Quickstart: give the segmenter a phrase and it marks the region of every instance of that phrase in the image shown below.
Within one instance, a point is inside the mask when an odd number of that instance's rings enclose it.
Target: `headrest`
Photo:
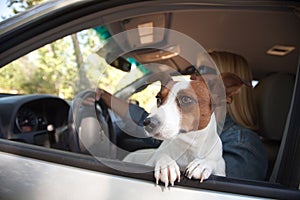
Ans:
[[[286,120],[289,110],[293,92],[294,86],[295,76],[288,74],[276,73],[269,76],[260,80],[256,87],[254,88],[254,92],[256,103],[258,107],[258,112],[260,119],[260,130],[259,132],[261,136],[267,139],[276,140],[280,141],[282,138]]]

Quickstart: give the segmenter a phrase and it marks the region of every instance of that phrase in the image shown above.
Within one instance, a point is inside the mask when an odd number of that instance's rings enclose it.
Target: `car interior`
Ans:
[[[294,76],[290,74],[278,73],[274,73],[260,80],[259,84],[254,88],[255,100],[256,100],[260,119],[261,126],[259,133],[262,138],[265,147],[268,153],[269,159],[269,168],[267,177],[270,177],[272,171],[274,166],[275,162],[284,133],[293,94],[295,80]]]
[[[290,119],[293,109],[299,67],[300,43],[300,31],[299,8],[293,5],[283,7],[280,3],[274,5],[272,9],[265,7],[263,2],[248,6],[246,2],[235,5],[216,4],[212,5],[191,4],[173,5],[156,2],[157,5],[148,6],[144,1],[133,6],[129,4],[126,12],[117,7],[104,12],[94,11],[87,15],[70,20],[68,15],[64,16],[60,22],[53,22],[61,25],[48,30],[41,23],[27,33],[38,33],[33,37],[24,35],[22,39],[25,43],[12,39],[19,32],[13,33],[8,31],[4,34],[11,43],[16,44],[5,52],[1,52],[0,65],[3,66],[18,57],[46,44],[73,33],[88,29],[94,29],[99,34],[96,27],[105,28],[104,33],[116,37],[108,42],[108,50],[98,50],[97,54],[105,57],[107,63],[121,71],[129,72],[131,63],[127,61],[132,58],[152,73],[156,73],[162,70],[176,71],[181,75],[191,75],[190,68],[195,65],[180,55],[194,54],[194,49],[185,44],[174,44],[178,39],[167,30],[172,30],[185,35],[201,45],[207,52],[215,50],[230,51],[244,56],[252,70],[254,81],[259,82],[253,88],[256,103],[260,121],[260,128],[258,133],[268,153],[269,159],[269,167],[266,182],[278,182],[278,174],[281,168],[290,127]],[[96,106],[96,112],[87,112],[95,107],[87,107],[86,110],[81,106],[85,98],[95,95],[93,90],[85,90],[78,93],[75,98],[70,101],[65,101],[54,95],[1,95],[0,102],[0,138],[86,155],[92,155],[98,157],[120,159],[128,152],[147,147],[140,139],[123,133],[114,120],[119,119],[100,101]],[[147,88],[145,84],[146,74],[143,80],[132,85],[129,94],[127,89],[116,91],[116,95],[129,101],[131,94]],[[160,34],[146,33],[139,33],[139,27],[160,28]],[[25,124],[24,118],[33,116],[33,128]],[[128,33],[124,41],[118,40],[118,36],[124,31]],[[52,134],[49,124],[53,125],[57,128],[56,133]],[[76,165],[83,166],[84,155]],[[287,187],[297,188],[298,186],[293,183]],[[102,136],[106,136],[110,140],[103,140]],[[11,148],[4,144],[2,148]],[[238,183],[231,179],[233,185]],[[14,152],[21,152],[18,150],[10,150]],[[75,162],[73,156],[70,162]],[[48,138],[54,138],[52,142]],[[50,156],[50,160],[56,160]],[[212,185],[203,186],[208,188]],[[99,134],[102,130],[103,135]],[[117,174],[120,172],[111,172]]]
[[[288,115],[293,95],[294,86],[299,53],[295,46],[300,42],[297,34],[300,30],[290,23],[299,24],[298,19],[294,16],[282,13],[272,12],[261,10],[258,11],[252,8],[246,11],[230,8],[221,8],[215,7],[212,9],[208,8],[200,11],[196,10],[178,10],[171,12],[137,16],[129,18],[109,24],[105,26],[110,34],[113,35],[145,25],[176,30],[191,37],[201,44],[207,51],[214,50],[229,50],[232,52],[237,52],[246,57],[249,64],[252,69],[254,80],[259,82],[254,88],[255,99],[257,103],[261,126],[259,133],[269,155],[269,168],[266,180],[270,179],[284,133]],[[126,52],[127,48],[136,48],[137,50],[126,53],[124,57],[132,57],[140,63],[145,64],[155,62],[172,67],[181,74],[189,74],[188,68],[192,65],[179,55],[170,55],[174,52],[179,51],[189,51],[182,46],[179,47],[165,42],[167,40],[172,41],[172,38],[163,39],[164,36],[156,37],[152,43],[157,43],[159,47],[164,46],[165,51],[153,48],[146,48],[150,46],[139,43],[136,38],[142,39],[144,37],[133,32],[128,37],[126,43],[121,47]],[[135,150],[140,148],[140,140],[131,137],[125,138],[119,144],[126,147],[129,142],[131,148]],[[268,25],[268,28],[260,29],[264,24]],[[155,68],[150,68],[154,72],[161,69]],[[204,31],[195,31],[195,27],[199,30]],[[233,27],[239,27],[238,30]],[[161,59],[165,57],[169,57],[166,59]],[[144,48],[137,48],[140,46]]]

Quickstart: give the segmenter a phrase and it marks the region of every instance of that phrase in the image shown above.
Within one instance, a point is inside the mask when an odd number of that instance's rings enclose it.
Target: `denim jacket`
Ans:
[[[243,127],[234,122],[228,114],[225,119],[224,127],[220,136],[223,146],[223,157],[225,161],[226,165],[226,176],[230,178],[248,179],[257,180],[265,180],[266,175],[268,166],[268,157],[263,145],[258,135],[254,132],[249,129]],[[131,132],[136,132],[137,135],[141,135],[141,131],[145,134],[142,128],[144,119],[148,116],[148,113],[142,108],[134,104],[130,104],[128,116],[125,124],[132,124],[132,121],[136,124],[135,126],[135,130],[131,128]],[[158,147],[160,145],[161,141],[151,138],[144,138],[145,146],[149,147],[150,146],[154,148]],[[131,123],[128,123],[129,120]]]
[[[254,132],[249,129],[243,127],[234,122],[231,117],[227,114],[222,132],[220,136],[223,146],[223,157],[225,161],[226,165],[226,177],[245,179],[260,180],[265,180],[268,167],[268,158],[267,153],[258,135]]]

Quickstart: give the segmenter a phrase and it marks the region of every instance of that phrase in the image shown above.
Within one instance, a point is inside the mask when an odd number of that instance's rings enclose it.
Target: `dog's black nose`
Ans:
[[[144,126],[148,126],[151,122],[151,118],[146,118],[143,123]]]
[[[149,132],[153,131],[154,129],[158,127],[159,123],[159,121],[156,117],[152,116],[154,117],[148,117],[144,120],[143,124],[146,130]]]

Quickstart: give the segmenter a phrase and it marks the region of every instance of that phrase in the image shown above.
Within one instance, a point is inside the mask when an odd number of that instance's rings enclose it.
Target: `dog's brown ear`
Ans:
[[[249,87],[252,87],[252,85],[248,82],[240,78],[240,77],[233,73],[227,72],[221,74],[224,83],[226,94],[226,100],[228,104],[232,103],[233,97],[235,95],[239,93],[242,86],[245,85]]]

